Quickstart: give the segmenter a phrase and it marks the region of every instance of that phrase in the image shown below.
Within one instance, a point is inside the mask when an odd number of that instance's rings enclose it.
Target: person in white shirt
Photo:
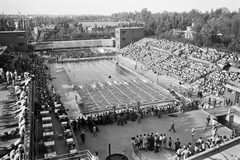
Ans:
[[[90,160],[99,160],[98,154],[97,150],[92,157],[92,159]]]
[[[10,72],[8,70],[6,73],[7,82],[9,85],[10,81]]]
[[[200,137],[197,141],[197,143],[201,144],[203,140],[202,141],[202,137]]]
[[[193,127],[192,129],[192,141],[194,139],[195,133],[195,129]]]

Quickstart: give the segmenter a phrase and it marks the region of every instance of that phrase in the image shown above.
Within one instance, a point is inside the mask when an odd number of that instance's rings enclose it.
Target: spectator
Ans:
[[[92,160],[99,160],[98,154],[97,150],[92,157]]]

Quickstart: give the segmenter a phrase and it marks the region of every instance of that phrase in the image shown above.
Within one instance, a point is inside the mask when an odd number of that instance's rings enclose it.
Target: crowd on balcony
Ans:
[[[29,89],[32,78],[33,59],[27,56],[23,57],[19,57],[15,57],[17,58],[15,65],[15,71],[6,71],[6,76],[5,76],[1,78],[5,79],[10,88],[14,88],[10,93],[11,96],[15,97],[16,102],[12,103],[9,107],[9,110],[8,115],[12,115],[14,116],[13,119],[17,119],[18,121],[18,128],[14,129],[14,133],[19,135],[20,137],[16,142],[9,146],[6,146],[6,155],[4,155],[2,159],[8,159],[12,160],[19,159],[24,159],[29,156],[30,134],[30,122],[31,124],[30,104],[28,104],[29,100]],[[6,140],[9,137],[5,136]],[[7,116],[7,115],[3,115],[3,116]],[[10,125],[12,124],[7,124]]]

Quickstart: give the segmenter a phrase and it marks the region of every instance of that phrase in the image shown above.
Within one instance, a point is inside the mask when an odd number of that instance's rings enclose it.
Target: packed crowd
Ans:
[[[113,108],[111,111],[103,113],[87,116],[80,118],[72,120],[72,123],[74,123],[73,128],[74,132],[76,132],[79,130],[88,130],[92,133],[93,133],[93,129],[95,126],[98,132],[98,127],[96,126],[102,125],[106,125],[110,124],[117,123],[117,125],[122,126],[126,125],[128,121],[136,121],[140,123],[142,119],[148,116],[154,116],[160,118],[162,114],[167,114],[181,111],[190,109],[192,110],[197,108],[197,104],[196,102],[192,102],[185,104],[181,102],[173,102],[175,103],[171,103],[163,105],[156,105],[146,108],[139,108],[116,111]]]
[[[237,53],[229,53],[227,54],[226,54],[221,58],[222,59],[217,62],[221,64],[226,64],[224,63],[228,62],[234,65],[235,63],[236,65],[234,66],[238,67],[238,63],[240,63],[238,61],[240,60]]]
[[[14,115],[14,118],[18,119],[18,128],[13,131],[17,132],[20,136],[20,139],[19,139],[13,144],[7,147],[7,154],[1,159],[8,159],[13,160],[17,159],[21,160],[26,158],[29,156],[30,134],[30,110],[28,102],[28,99],[30,83],[33,77],[32,76],[32,70],[33,64],[32,66],[33,59],[28,57],[18,57],[16,62],[15,65],[16,70],[14,72],[12,71],[6,71],[6,77],[4,77],[9,85],[14,86],[14,93],[12,93],[16,98],[17,102],[11,105],[10,108],[14,111],[10,114]]]
[[[177,42],[173,42],[166,40],[162,39],[160,40],[155,40],[143,43],[141,45],[135,44],[131,44],[121,50],[122,56],[127,56],[136,61],[142,64],[147,70],[151,70],[156,73],[168,75],[176,78],[183,82],[196,85],[198,90],[209,93],[209,92],[214,93],[220,95],[224,93],[224,86],[229,80],[238,83],[240,82],[240,74],[229,71],[226,71],[219,68],[216,63],[218,61],[221,63],[229,62],[238,63],[238,55],[235,53],[230,53],[226,54],[222,52],[219,52],[214,49],[205,48],[201,48],[191,45],[181,43]],[[211,67],[198,62],[196,62],[187,58],[189,56],[208,61],[212,63]],[[163,49],[172,52],[170,53],[156,50],[155,48]],[[178,52],[178,54],[174,53]]]
[[[162,149],[166,149],[172,151],[177,154],[173,158],[177,160],[184,159],[214,147],[219,146],[224,143],[236,137],[237,136],[233,133],[226,135],[222,136],[218,135],[216,129],[217,131],[215,124],[212,129],[214,131],[213,136],[209,138],[204,141],[201,136],[200,138],[192,144],[192,141],[187,144],[182,144],[178,137],[175,141],[170,137],[169,136],[168,138],[166,134],[157,134],[159,133],[153,134],[155,133],[147,134],[143,134],[132,137],[131,145],[132,144],[135,151],[136,151],[136,148],[143,151],[153,151],[156,153],[162,150]],[[193,136],[194,136],[194,132],[192,131]]]
[[[159,51],[154,50],[152,47],[141,46],[135,45],[131,45],[128,47],[123,49],[122,51],[122,55],[124,56],[128,56],[146,66],[148,70],[153,70],[153,71],[161,74],[165,74],[179,77],[180,81],[191,83],[195,81],[202,76],[210,72],[210,68],[205,67],[203,64],[189,60],[180,58],[176,56]]]
[[[217,61],[223,58],[224,59],[231,62],[236,62],[238,61],[238,57],[237,53],[226,53],[215,50],[217,49],[207,48],[201,48],[193,45],[181,43],[182,42],[175,42],[164,39],[159,39],[161,40],[156,40],[152,42],[150,42],[154,45],[152,46],[166,50],[170,50],[169,51],[178,55],[183,55],[192,56],[192,57],[207,61],[212,62],[212,63]]]
[[[227,74],[228,74],[227,72],[223,72],[220,70],[216,71],[211,73],[205,77],[201,79],[199,79],[196,83],[203,92],[211,93],[214,94],[214,93],[218,95],[223,95],[225,90],[225,88],[224,86],[227,82],[228,77]]]

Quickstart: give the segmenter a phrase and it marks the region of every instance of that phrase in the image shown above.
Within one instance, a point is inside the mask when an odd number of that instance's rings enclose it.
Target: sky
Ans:
[[[238,11],[238,8],[240,8],[240,0],[0,0],[0,14],[18,14],[19,12],[23,15],[30,14],[42,14],[63,15],[67,14],[72,15],[82,15],[91,14],[95,15],[97,14],[106,15],[110,15],[114,13],[121,12],[130,12],[141,11],[141,9],[146,8],[153,13],[161,12],[165,11],[174,12],[178,12],[189,11],[192,9],[197,9],[203,12],[208,11],[212,9],[216,10],[218,8],[225,7],[232,11]]]

